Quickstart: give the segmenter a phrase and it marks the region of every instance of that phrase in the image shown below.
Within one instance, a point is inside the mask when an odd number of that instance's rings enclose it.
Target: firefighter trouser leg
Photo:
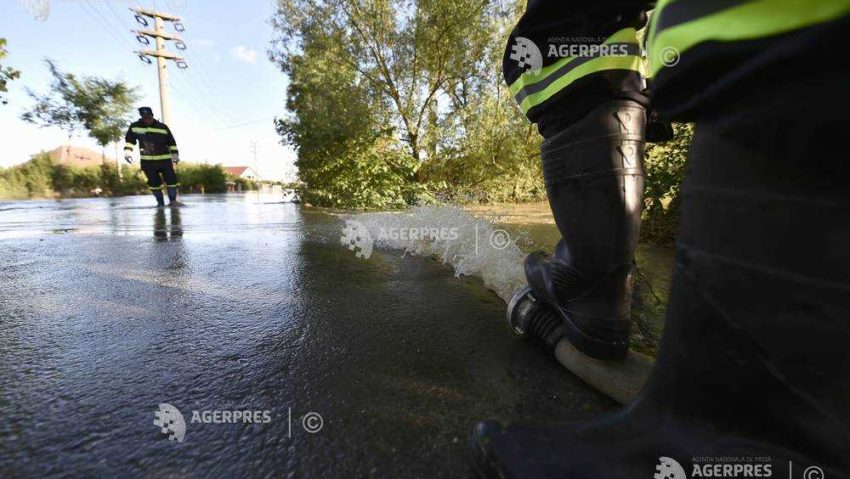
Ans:
[[[529,0],[525,13],[510,36],[504,60],[504,69],[509,88],[524,113],[534,122],[545,139],[541,148],[544,177],[552,212],[562,237],[552,259],[534,253],[525,261],[526,278],[534,296],[560,316],[566,337],[583,353],[599,359],[624,358],[628,348],[631,297],[630,272],[639,230],[643,199],[643,153],[648,107],[636,31],[646,20],[639,2],[629,6],[615,5],[608,10],[548,0]]]
[[[850,135],[850,97],[842,93],[850,82],[850,68],[841,48],[848,17],[830,18],[829,13],[847,11],[847,2],[820,1],[817,8],[801,2],[749,2],[707,10],[697,1],[668,2],[668,16],[661,15],[658,28],[680,43],[681,66],[703,74],[680,80],[687,72],[670,69],[665,85],[656,92],[682,115],[676,118],[697,123],[683,193],[682,220],[663,342],[653,374],[641,395],[628,408],[595,421],[540,427],[481,422],[473,432],[472,451],[477,470],[488,477],[579,477],[588,479],[646,477],[688,477],[687,472],[732,466],[726,458],[744,458],[772,465],[772,478],[822,477],[849,478],[850,464],[845,445],[850,443],[850,325],[847,313],[850,309],[850,221],[846,138]],[[798,54],[785,62],[763,63],[790,50],[776,46],[795,47]],[[818,13],[815,23],[788,32],[789,25],[805,20]],[[697,18],[693,34],[681,35],[691,17]],[[746,59],[751,70],[748,77],[735,76]],[[716,53],[728,62],[699,62]],[[705,35],[706,44],[692,46],[699,34]],[[713,103],[699,102],[706,94],[715,94]],[[755,52],[753,57],[740,57],[748,48]],[[741,31],[740,41],[731,35]]]
[[[171,201],[176,201],[176,189],[179,184],[177,176],[172,163],[170,160],[142,160],[141,167],[147,178],[147,184],[154,195],[157,199],[158,204],[162,205],[164,202],[162,191],[163,177],[169,192],[169,197]]]

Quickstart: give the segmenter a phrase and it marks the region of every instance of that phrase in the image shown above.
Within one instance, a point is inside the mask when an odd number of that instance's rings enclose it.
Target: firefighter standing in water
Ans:
[[[175,139],[167,125],[154,119],[153,112],[150,107],[139,107],[140,119],[131,124],[125,136],[125,160],[131,164],[133,160],[132,154],[134,146],[138,141],[140,148],[140,162],[142,171],[146,174],[148,187],[156,198],[158,207],[165,207],[162,190],[163,178],[166,184],[170,206],[182,206],[177,200],[177,190],[179,183],[174,167],[180,161]]]
[[[585,355],[612,362],[627,356],[630,324],[630,275],[643,201],[643,148],[647,133],[656,130],[647,113],[650,108],[671,120],[696,124],[690,152],[665,331],[655,369],[641,394],[625,409],[593,421],[538,427],[483,421],[472,430],[472,457],[476,470],[486,477],[673,478],[697,477],[725,466],[751,466],[724,477],[804,477],[850,478],[850,316],[850,194],[846,139],[850,137],[850,94],[850,55],[843,51],[850,26],[850,0],[739,0],[583,1],[531,0],[509,40],[504,59],[504,73],[511,92],[545,139],[541,147],[544,179],[554,218],[562,237],[553,255],[531,254],[525,264],[528,287],[512,299],[508,314],[512,324],[551,347],[564,337]],[[645,72],[636,35],[655,6],[646,39],[649,67]],[[645,87],[645,77],[652,77],[652,94]]]

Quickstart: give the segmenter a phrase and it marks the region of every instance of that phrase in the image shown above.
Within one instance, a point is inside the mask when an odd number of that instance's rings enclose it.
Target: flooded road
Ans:
[[[503,322],[505,303],[476,276],[456,277],[452,266],[424,255],[412,256],[379,245],[367,260],[340,245],[341,218],[287,202],[283,197],[252,194],[184,196],[185,208],[156,210],[148,197],[0,203],[0,477],[367,477],[465,477],[472,473],[467,463],[466,438],[471,423],[485,417],[543,422],[589,416],[614,407],[614,403],[591,390],[530,344],[512,338]],[[169,440],[154,423],[157,407],[166,402],[181,412],[186,424],[184,441]],[[261,412],[259,423],[227,422],[217,411]]]

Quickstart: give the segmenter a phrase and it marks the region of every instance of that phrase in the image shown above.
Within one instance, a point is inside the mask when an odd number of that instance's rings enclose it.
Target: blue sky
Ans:
[[[143,48],[130,32],[131,28],[143,29],[135,20],[128,7],[137,6],[181,15],[186,28],[182,35],[189,49],[184,52],[172,51],[186,56],[190,69],[181,71],[171,64],[169,70],[171,120],[169,125],[175,134],[184,161],[218,163],[228,166],[254,165],[251,142],[256,140],[258,147],[257,164],[261,177],[273,179],[290,179],[294,174],[294,154],[291,149],[280,145],[271,120],[284,113],[287,79],[267,58],[266,52],[272,32],[268,20],[273,11],[275,0],[243,0],[238,2],[203,0],[0,0],[0,37],[6,37],[9,54],[3,64],[22,71],[21,78],[9,84],[8,105],[0,106],[0,128],[3,146],[0,167],[26,162],[33,153],[65,144],[64,132],[41,128],[20,121],[20,115],[31,103],[24,87],[45,92],[51,80],[42,59],[46,57],[55,60],[63,70],[79,74],[122,79],[139,88],[143,103],[152,107],[159,118],[159,99],[156,66],[143,63],[132,51]],[[72,144],[100,149],[84,134],[72,140]]]

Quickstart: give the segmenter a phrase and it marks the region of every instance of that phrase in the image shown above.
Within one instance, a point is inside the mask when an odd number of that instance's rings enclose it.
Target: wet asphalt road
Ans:
[[[486,417],[541,422],[590,416],[615,405],[591,390],[533,346],[511,337],[503,323],[504,303],[474,278],[455,278],[449,268],[429,258],[402,256],[398,251],[379,251],[366,261],[339,245],[340,219],[284,201],[278,196],[247,195],[185,196],[186,208],[162,211],[151,208],[147,197],[0,203],[0,477],[470,477],[465,438],[473,421]],[[191,423],[192,412],[214,410],[269,411],[271,422],[261,424]],[[182,412],[187,424],[184,442],[169,441],[152,422],[159,403],[170,403]],[[318,433],[307,432],[301,418],[313,411],[324,420]]]

